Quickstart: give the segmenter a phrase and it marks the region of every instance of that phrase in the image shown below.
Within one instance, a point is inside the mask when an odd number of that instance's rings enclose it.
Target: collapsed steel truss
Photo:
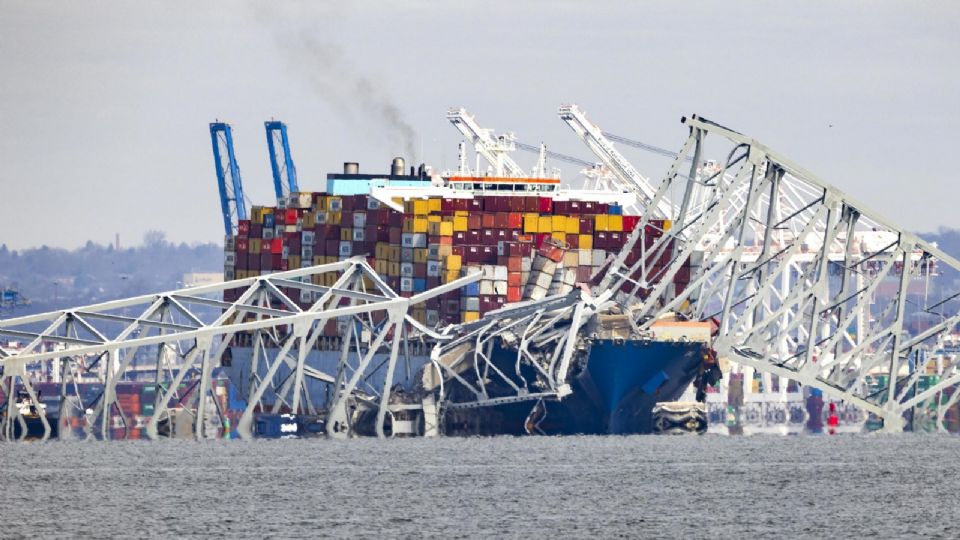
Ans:
[[[425,434],[435,434],[443,410],[562,398],[568,393],[568,371],[582,343],[583,328],[595,314],[617,305],[630,308],[635,335],[644,335],[659,316],[677,311],[694,320],[715,319],[718,329],[714,347],[722,357],[820,389],[882,417],[886,431],[901,431],[905,411],[935,400],[960,383],[960,357],[935,355],[943,336],[960,321],[960,314],[943,312],[940,323],[919,333],[906,327],[909,283],[940,265],[960,270],[960,262],[912,234],[904,231],[764,145],[695,115],[685,120],[691,134],[659,185],[643,203],[658,212],[645,212],[620,254],[608,263],[593,289],[579,288],[568,294],[509,306],[477,321],[434,332],[407,315],[411,306],[480,278],[475,274],[410,298],[401,298],[381,280],[362,258],[219,284],[0,321],[0,334],[28,342],[18,351],[0,351],[6,406],[0,436],[10,440],[21,417],[14,405],[14,388],[22,384],[36,410],[42,410],[27,368],[43,365],[60,370],[60,408],[65,408],[75,379],[99,366],[105,389],[96,402],[78,405],[92,427],[87,436],[108,437],[111,415],[125,416],[116,398],[116,385],[139,352],[151,352],[146,363],[160,387],[146,433],[155,439],[172,403],[186,403],[197,439],[213,435],[204,427],[209,416],[222,417],[224,411],[207,409],[212,373],[238,335],[249,337],[252,349],[246,407],[236,428],[243,437],[251,437],[254,412],[264,410],[263,397],[271,393],[273,413],[282,409],[307,416],[318,412],[305,380],[322,381],[330,391],[324,409],[328,436],[349,437],[357,408],[375,412],[374,432],[384,437],[387,418],[414,409],[424,416]],[[410,338],[428,339],[432,374],[421,381],[428,391],[420,404],[390,399],[398,361]],[[348,320],[336,342],[340,358],[333,370],[319,369],[306,360],[322,338],[323,325],[332,319]],[[502,373],[489,357],[494,338],[514,344],[517,356],[515,377]],[[899,276],[892,300],[880,307],[872,303],[883,281],[890,275]],[[934,361],[943,380],[921,392],[914,390],[916,381]],[[444,403],[444,384],[454,380],[470,392],[470,399]],[[878,371],[891,375],[882,391],[872,390],[866,380]],[[186,402],[177,395],[187,376],[199,381]],[[495,379],[512,388],[508,395],[491,395],[486,386]],[[715,168],[705,165],[708,137],[710,155],[727,155]],[[533,366],[537,380],[524,380],[520,365]],[[368,383],[373,371],[382,375],[380,388]],[[236,301],[221,301],[225,291],[235,291]],[[670,228],[661,221],[662,209],[669,209]],[[667,193],[683,192],[682,201],[669,201]],[[316,277],[335,274],[330,286]],[[41,415],[46,435],[51,429],[45,415]],[[955,390],[944,410],[960,397]],[[946,304],[920,306],[928,312]]]
[[[931,244],[902,229],[778,153],[752,139],[696,115],[683,121],[690,129],[690,136],[662,181],[651,204],[657,204],[673,187],[684,193],[670,229],[653,241],[644,238],[651,230],[649,217],[645,215],[600,285],[620,292],[620,302],[640,304],[635,317],[639,329],[648,328],[658,314],[678,310],[693,319],[713,318],[719,327],[714,346],[719,355],[756,369],[801,382],[883,417],[885,431],[902,431],[904,413],[929,401],[939,403],[944,392],[960,383],[960,357],[940,352],[941,339],[960,321],[960,313],[942,313],[940,322],[921,332],[911,332],[906,325],[909,284],[939,266],[960,269],[960,263]],[[727,158],[710,171],[703,164],[708,136],[719,144]],[[874,305],[876,291],[887,276],[898,276],[896,290],[885,306]],[[917,379],[936,363],[943,380],[921,392],[914,391]],[[688,286],[678,291],[673,284],[685,261],[692,261]],[[889,374],[889,384],[879,392],[866,379],[880,372]],[[630,266],[625,262],[633,245],[644,246],[642,256]],[[952,392],[946,407],[939,408],[938,426],[942,429],[942,413],[960,397],[960,392]],[[929,314],[945,303],[917,306]],[[691,156],[690,173],[681,178],[680,171]],[[623,292],[628,283],[634,286],[629,293]]]
[[[88,420],[87,437],[110,438],[111,416],[119,416],[125,426],[129,422],[117,399],[116,386],[140,350],[149,352],[146,362],[160,388],[146,431],[150,438],[158,437],[158,424],[169,417],[170,403],[185,403],[178,394],[187,376],[199,379],[183,409],[196,418],[193,424],[197,439],[223,434],[205,432],[206,419],[211,416],[223,420],[224,410],[206,411],[211,384],[211,372],[221,361],[238,333],[252,336],[254,347],[248,403],[236,428],[242,437],[250,437],[254,412],[261,409],[263,395],[270,390],[276,397],[274,411],[284,404],[293,413],[316,413],[303,381],[308,377],[331,384],[334,390],[329,407],[328,431],[331,436],[347,436],[340,426],[346,422],[347,408],[352,399],[378,405],[378,433],[381,437],[400,347],[410,325],[419,326],[408,314],[410,307],[479,279],[479,274],[470,275],[410,298],[400,297],[388,287],[361,256],[347,261],[205,286],[0,321],[0,335],[29,341],[21,350],[2,352],[3,386],[7,399],[0,437],[13,439],[15,423],[24,421],[14,402],[18,385],[26,391],[44,426],[44,439],[52,430],[27,368],[41,366],[60,370],[60,420],[66,420],[66,408],[81,372],[97,369],[104,383],[103,393],[93,402],[74,405]],[[329,374],[309,367],[305,359],[321,337],[325,322],[336,319],[349,321],[338,368]],[[358,390],[361,377],[382,369],[386,383],[377,394]],[[332,286],[316,285],[313,278],[332,274],[338,277]],[[282,364],[287,366],[289,373],[282,382],[274,378]],[[236,291],[237,300],[229,303],[220,299],[226,291]],[[386,361],[370,365],[375,354],[386,350]],[[300,307],[306,297],[312,298],[307,308]],[[298,301],[286,293],[300,293]],[[50,351],[46,344],[62,345]]]

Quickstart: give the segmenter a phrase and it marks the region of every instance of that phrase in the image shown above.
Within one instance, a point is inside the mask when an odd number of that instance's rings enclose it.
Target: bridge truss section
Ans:
[[[702,117],[684,118],[691,133],[647,207],[655,208],[671,189],[684,193],[669,228],[657,225],[645,214],[599,285],[615,293],[621,304],[641,306],[635,312],[638,329],[648,329],[659,315],[676,310],[695,320],[712,319],[718,326],[714,346],[721,357],[816,388],[883,418],[885,431],[902,431],[906,411],[938,411],[938,426],[943,430],[943,412],[960,397],[960,357],[943,351],[942,340],[960,320],[960,314],[947,310],[948,302],[932,302],[916,292],[916,284],[945,266],[960,270],[960,261],[888,220],[765,145]],[[905,323],[909,316],[918,312],[939,314],[939,322],[921,331]],[[921,392],[916,388],[920,375],[938,373],[941,380]],[[708,153],[727,157],[709,168],[702,159]],[[631,261],[630,251],[641,253]]]
[[[261,399],[269,391],[275,398],[271,412],[317,414],[316,396],[311,400],[305,380],[318,380],[330,386],[326,427],[331,436],[344,437],[350,434],[351,411],[362,409],[376,413],[375,433],[383,437],[395,372],[402,353],[400,344],[423,332],[431,333],[409,316],[411,307],[480,278],[477,273],[405,299],[390,289],[361,256],[344,261],[211,285],[148,295],[0,321],[0,335],[25,342],[23,348],[0,351],[3,391],[7,398],[0,417],[0,439],[13,440],[17,422],[24,426],[23,410],[15,403],[18,388],[24,390],[32,410],[39,411],[45,438],[51,435],[50,415],[34,388],[36,373],[60,373],[59,416],[61,430],[70,410],[86,417],[87,438],[112,439],[117,421],[126,429],[132,424],[117,398],[116,385],[135,370],[151,373],[150,380],[158,385],[153,413],[145,429],[150,439],[160,437],[160,427],[176,408],[192,416],[194,436],[199,439],[222,436],[227,430],[224,413],[212,397],[212,373],[241,337],[252,343],[249,387],[243,390],[248,402],[236,427],[241,437],[252,437],[254,412],[267,412]],[[306,361],[322,337],[324,325],[331,320],[345,322],[346,332],[338,341],[341,350],[333,369],[321,370]],[[103,392],[88,404],[81,401],[76,383],[92,376],[103,382]],[[375,375],[384,382],[380,388],[371,387],[368,380]],[[184,381],[194,381],[184,395]],[[215,429],[206,428],[212,418]]]

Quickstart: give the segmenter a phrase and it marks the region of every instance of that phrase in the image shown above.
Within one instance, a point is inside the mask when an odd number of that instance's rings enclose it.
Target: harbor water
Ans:
[[[952,468],[960,454],[960,437],[906,434],[893,436],[864,435],[787,437],[651,436],[406,439],[217,441],[56,442],[0,445],[4,491],[1,538],[121,537],[460,537],[658,537],[695,538],[772,537],[955,536],[954,513],[960,501],[960,479]]]

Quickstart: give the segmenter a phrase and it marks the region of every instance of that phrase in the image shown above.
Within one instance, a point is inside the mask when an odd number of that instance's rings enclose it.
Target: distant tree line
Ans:
[[[82,247],[70,250],[45,246],[20,250],[11,250],[4,244],[0,245],[0,289],[9,288],[17,289],[23,297],[30,301],[30,305],[18,308],[12,313],[3,312],[0,317],[9,317],[98,302],[178,288],[185,272],[223,272],[223,246],[210,243],[189,245],[185,243],[175,244],[167,241],[162,231],[148,231],[142,245],[117,250],[113,245],[103,245],[89,241]]]

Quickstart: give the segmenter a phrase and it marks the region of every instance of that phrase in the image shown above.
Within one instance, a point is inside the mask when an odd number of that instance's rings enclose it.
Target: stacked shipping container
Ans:
[[[284,207],[253,207],[251,219],[239,222],[239,234],[226,240],[225,279],[243,278],[344,260],[353,256],[365,256],[373,267],[399,295],[409,297],[478,270],[482,273],[481,281],[431,300],[413,310],[412,316],[423,324],[470,322],[506,304],[570,290],[577,282],[587,282],[610,255],[620,252],[626,239],[640,221],[639,216],[624,216],[619,206],[589,201],[556,201],[550,197],[524,196],[478,196],[471,198],[425,198],[402,201],[403,211],[398,212],[365,195],[331,196],[321,193],[296,193]],[[648,223],[644,243],[638,242],[626,261],[630,265],[670,227],[670,222],[661,220]],[[283,292],[303,306],[310,305],[320,294],[290,289]],[[689,266],[685,265],[674,281],[679,289],[689,282]],[[335,274],[314,277],[318,285],[331,286],[337,278]],[[658,260],[647,261],[658,271],[670,261],[668,252]],[[335,321],[325,327],[325,335],[339,335]]]

